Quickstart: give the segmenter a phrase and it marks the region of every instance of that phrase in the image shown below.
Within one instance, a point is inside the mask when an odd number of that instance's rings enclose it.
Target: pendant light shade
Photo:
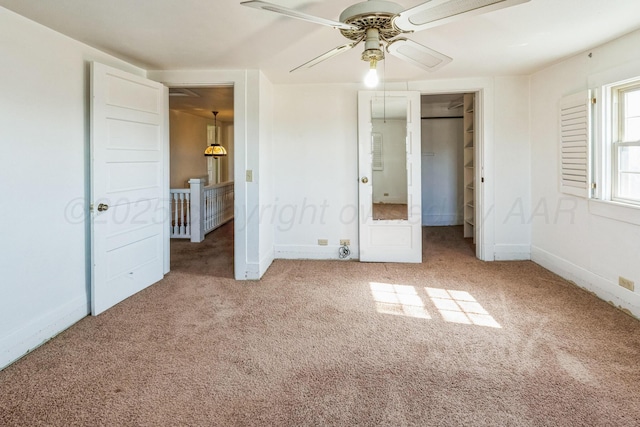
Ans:
[[[212,111],[214,118],[214,134],[213,143],[205,149],[204,155],[208,157],[212,157],[216,158],[220,157],[227,156],[227,152],[225,148],[217,142],[218,138],[216,137],[218,136],[217,117],[218,111]]]
[[[204,155],[207,156],[212,156],[215,158],[228,155],[227,154],[226,149],[222,146],[219,144],[213,144],[206,148]]]

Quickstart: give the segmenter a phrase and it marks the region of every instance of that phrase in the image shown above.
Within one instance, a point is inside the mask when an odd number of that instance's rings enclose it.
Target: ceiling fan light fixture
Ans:
[[[379,83],[379,79],[376,68],[379,61],[384,59],[384,54],[382,48],[381,50],[380,35],[377,28],[369,28],[366,30],[365,49],[362,55],[362,60],[369,62],[370,68],[365,77],[364,83],[367,87],[372,88],[376,87]]]
[[[327,52],[292,70],[308,68],[348,50],[365,40],[365,48],[361,58],[373,65],[384,58],[383,46],[390,54],[429,71],[434,71],[451,62],[451,58],[434,50],[406,38],[397,38],[400,34],[423,30],[467,17],[528,2],[532,0],[424,0],[419,4],[408,9],[392,1],[384,0],[370,0],[360,1],[344,9],[337,21],[328,20],[261,0],[241,1],[243,5],[318,24],[331,26],[338,29],[344,37],[352,41]],[[372,65],[369,75],[378,77],[375,69]]]
[[[370,61],[370,68],[365,77],[364,82],[367,87],[371,88],[375,88],[379,82],[379,78],[377,72],[377,61],[374,57]]]

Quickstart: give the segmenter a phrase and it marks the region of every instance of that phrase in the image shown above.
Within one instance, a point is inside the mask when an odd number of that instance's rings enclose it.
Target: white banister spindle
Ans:
[[[234,189],[234,184],[232,183],[224,183],[206,187],[205,192],[206,205],[205,214],[205,234],[222,225],[233,218]]]
[[[205,179],[197,178],[189,181],[190,189],[170,189],[172,223],[170,230],[171,238],[190,238],[192,242],[202,242],[206,234],[233,219],[234,211],[234,182],[204,186]]]
[[[184,194],[181,193],[179,196],[179,232],[180,236],[185,234],[184,219],[184,210],[185,206],[184,201]]]
[[[176,235],[179,234],[178,209],[178,199],[179,195],[177,193],[173,193],[172,196],[172,209],[173,213],[172,230],[172,235]]]
[[[171,221],[170,234],[171,238],[190,238],[190,208],[191,210],[189,189],[170,189],[171,213]]]
[[[189,236],[192,236],[191,232],[192,230],[192,225],[191,208],[192,198],[191,198],[189,193],[185,193],[185,197],[187,202],[186,204],[186,208],[185,223],[186,221],[185,228],[185,234]]]

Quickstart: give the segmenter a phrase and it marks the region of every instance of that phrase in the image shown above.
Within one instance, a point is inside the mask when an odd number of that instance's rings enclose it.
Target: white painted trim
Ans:
[[[165,85],[163,89],[163,97],[165,106],[164,110],[163,143],[164,155],[163,166],[164,198],[164,210],[167,214],[162,217],[165,222],[163,229],[164,239],[164,262],[163,275],[170,273],[170,244],[171,234],[169,229],[171,222],[170,175],[170,149],[169,108],[169,94],[168,87]]]
[[[483,177],[485,182],[477,187],[476,194],[476,214],[479,219],[476,223],[476,256],[483,261],[494,261],[495,224],[494,165],[494,78],[473,78],[468,79],[434,80],[407,83],[407,90],[413,90],[418,91],[423,95],[450,93],[476,93],[476,105],[481,106],[476,113],[476,153],[477,158],[476,169],[476,182],[480,183]]]
[[[621,287],[610,281],[566,260],[532,245],[531,256],[532,261],[574,283],[578,286],[588,291],[593,293],[601,299],[610,303],[619,308],[627,310],[635,317],[640,318],[640,295]]]
[[[86,296],[76,298],[54,310],[50,311],[44,315],[31,321],[18,329],[11,332],[0,340],[0,370],[4,368],[48,341],[91,313],[89,303]]]
[[[259,277],[257,278],[261,278],[265,273],[274,260],[275,258],[275,251],[273,247],[272,247],[259,262]]]
[[[486,261],[495,261],[495,255],[494,246],[492,245],[484,245],[482,248],[482,252],[485,256],[485,258],[480,258],[481,260]]]
[[[247,155],[248,141],[247,133],[249,126],[249,107],[252,103],[256,105],[252,108],[257,108],[256,94],[248,93],[249,78],[247,70],[211,70],[197,71],[147,71],[148,78],[161,82],[168,87],[207,87],[219,85],[233,85],[234,89],[234,180],[235,184],[234,193],[235,216],[234,227],[234,270],[236,280],[251,280],[260,272],[259,264],[249,263],[248,224],[250,217],[250,212],[257,211],[258,205],[257,194],[254,201],[248,194],[245,171],[249,169],[257,171],[259,165],[250,163]]]
[[[248,262],[246,269],[247,269],[246,274],[244,280],[260,280],[270,266],[274,259],[274,251],[272,248],[264,257],[257,262]]]
[[[523,244],[496,244],[494,247],[495,261],[500,261],[531,260],[531,246]]]
[[[640,225],[640,206],[636,206],[612,201],[608,201],[593,199],[589,199],[589,212],[595,215],[635,225]]]
[[[339,255],[339,245],[329,245],[325,246],[313,245],[275,245],[275,258],[278,259],[321,260],[340,260]],[[351,253],[349,257],[343,260],[350,260],[359,259],[358,253],[352,249],[356,246],[350,245]]]

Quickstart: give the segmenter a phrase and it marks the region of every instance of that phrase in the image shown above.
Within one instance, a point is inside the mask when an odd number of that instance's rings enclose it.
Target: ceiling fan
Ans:
[[[428,71],[434,71],[451,62],[452,58],[404,37],[398,37],[402,34],[419,31],[450,22],[467,16],[479,14],[524,3],[531,0],[431,0],[405,10],[403,6],[393,2],[384,0],[368,0],[357,3],[345,9],[340,15],[338,21],[318,17],[261,0],[251,0],[240,3],[245,6],[278,13],[290,17],[335,28],[339,30],[350,42],[333,49],[291,70],[292,72],[302,68],[308,68],[348,50],[364,41],[364,51],[361,59],[370,63],[370,70],[365,80],[368,86],[375,86],[378,80],[376,70],[377,62],[384,59],[385,51],[390,54]]]

